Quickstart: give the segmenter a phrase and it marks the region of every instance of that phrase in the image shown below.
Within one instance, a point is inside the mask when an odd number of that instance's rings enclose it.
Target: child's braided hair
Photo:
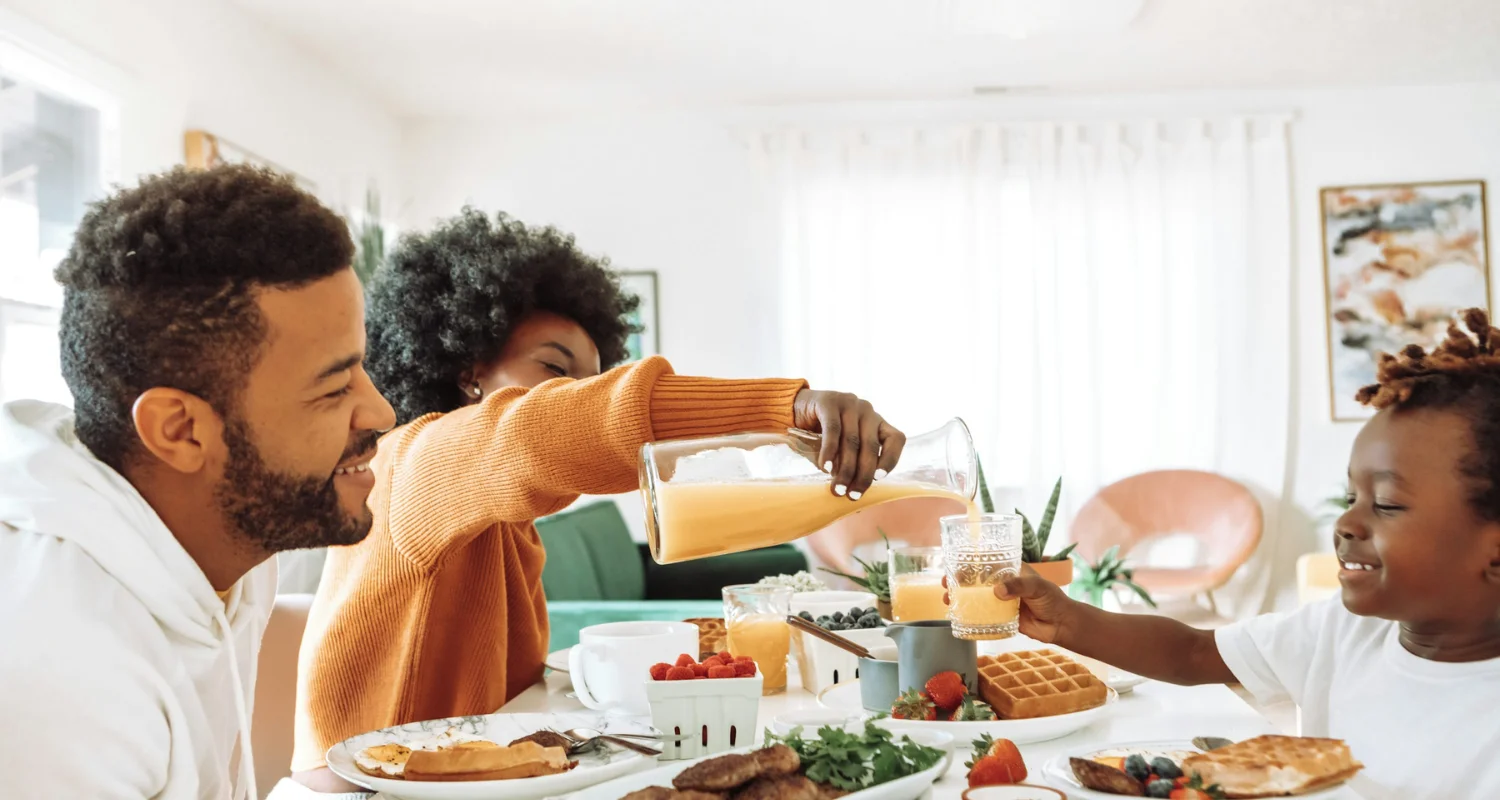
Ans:
[[[1449,326],[1447,337],[1429,353],[1418,345],[1409,345],[1397,355],[1379,354],[1377,370],[1377,383],[1361,388],[1355,397],[1360,403],[1377,409],[1394,408],[1405,410],[1423,408],[1443,410],[1462,415],[1470,423],[1474,447],[1460,459],[1459,469],[1474,481],[1469,497],[1477,512],[1487,520],[1500,521],[1500,328],[1491,327],[1486,311],[1473,307],[1460,315],[1467,332],[1456,321]]]

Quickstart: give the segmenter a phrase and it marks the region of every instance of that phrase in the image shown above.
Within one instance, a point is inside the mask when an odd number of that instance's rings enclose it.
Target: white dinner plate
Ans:
[[[486,739],[503,745],[538,731],[589,728],[606,732],[651,733],[649,725],[591,712],[550,714],[499,714],[451,718],[412,723],[354,736],[329,749],[325,758],[331,770],[347,781],[398,800],[530,800],[563,795],[649,767],[657,761],[636,752],[610,747],[577,756],[578,766],[562,774],[510,780],[451,782],[410,781],[397,778],[375,778],[357,769],[354,756],[369,746],[395,742],[415,747],[431,746],[432,740],[444,735],[461,739]]]
[[[1044,765],[1042,776],[1047,784],[1063,791],[1071,798],[1080,798],[1084,800],[1116,800],[1123,796],[1096,791],[1084,788],[1074,775],[1068,759],[1072,757],[1088,759],[1101,754],[1120,754],[1139,753],[1149,759],[1157,755],[1172,757],[1175,753],[1187,752],[1192,753],[1200,752],[1190,741],[1184,740],[1169,741],[1135,742],[1102,746],[1096,745],[1080,748],[1053,758]],[[1297,797],[1297,800],[1329,800],[1336,797],[1344,784]]]
[[[703,758],[676,762],[648,771],[630,775],[597,785],[574,794],[569,800],[619,800],[627,794],[653,786],[671,787],[672,778],[690,766],[723,753]],[[914,800],[928,791],[932,784],[942,777],[952,759],[951,755],[925,771],[846,795],[841,800]],[[749,752],[756,748],[748,748],[732,752]]]
[[[1082,729],[1106,713],[1118,699],[1117,693],[1110,689],[1105,703],[1097,707],[1067,714],[1027,719],[962,722],[922,721],[883,719],[877,723],[893,731],[936,730],[950,734],[961,747],[985,734],[998,738],[1006,738],[1018,744],[1042,742],[1063,737]],[[859,681],[836,684],[818,695],[819,703],[826,708],[842,711],[857,711],[867,715],[861,699]]]

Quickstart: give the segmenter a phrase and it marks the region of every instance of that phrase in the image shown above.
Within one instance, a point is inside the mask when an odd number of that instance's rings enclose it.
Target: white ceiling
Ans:
[[[1040,87],[1057,93],[1222,88],[1440,83],[1500,79],[1500,0],[747,0],[732,4],[726,0],[230,0],[358,83],[401,116],[444,118],[807,102],[934,99],[969,96],[977,86]]]

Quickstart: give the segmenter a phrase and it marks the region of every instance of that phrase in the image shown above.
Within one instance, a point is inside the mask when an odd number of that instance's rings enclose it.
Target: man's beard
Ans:
[[[224,438],[229,454],[223,481],[215,492],[220,508],[242,537],[271,553],[297,549],[356,544],[363,540],[372,527],[372,516],[367,508],[354,517],[342,507],[332,474],[325,478],[308,477],[274,471],[266,465],[242,420],[226,420]],[[378,434],[365,432],[350,443],[344,458],[374,451]]]

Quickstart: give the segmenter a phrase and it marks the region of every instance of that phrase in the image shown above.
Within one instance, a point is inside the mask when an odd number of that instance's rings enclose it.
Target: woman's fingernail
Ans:
[[[857,492],[850,492],[849,496],[851,500],[859,500],[863,493],[855,491]]]
[[[847,491],[847,487],[843,485],[835,485],[834,490],[835,494],[839,496],[844,496]]]
[[[823,468],[823,472],[831,472],[833,464],[831,460],[824,463]]]
[[[874,473],[874,479],[879,480],[884,479],[888,474],[887,470],[881,469],[877,469]]]

